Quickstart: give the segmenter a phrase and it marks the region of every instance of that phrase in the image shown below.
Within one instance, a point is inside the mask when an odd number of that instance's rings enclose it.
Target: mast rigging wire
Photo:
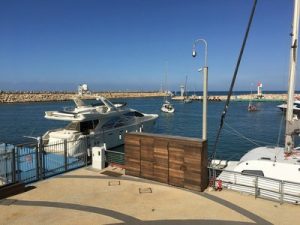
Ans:
[[[231,96],[233,91],[233,89],[238,71],[241,60],[246,43],[248,36],[249,31],[251,26],[254,14],[256,8],[257,0],[254,0],[254,1],[250,17],[248,23],[246,32],[244,38],[243,43],[241,48],[236,66],[229,90],[223,112],[222,113],[219,127],[215,141],[212,154],[210,159],[214,159],[216,155],[216,150],[217,146],[220,136],[224,121],[229,105]]]

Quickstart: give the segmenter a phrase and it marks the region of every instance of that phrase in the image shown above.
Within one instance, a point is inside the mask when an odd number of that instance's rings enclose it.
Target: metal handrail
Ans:
[[[221,180],[223,188],[233,189],[243,192],[254,194],[255,198],[257,197],[270,199],[278,201],[282,204],[284,202],[291,202],[295,204],[300,204],[300,183],[290,181],[286,181],[258,175],[250,174],[244,174],[239,172],[223,169],[214,168],[209,166],[209,177],[210,181],[216,181]],[[215,183],[210,182],[211,185],[215,185]]]

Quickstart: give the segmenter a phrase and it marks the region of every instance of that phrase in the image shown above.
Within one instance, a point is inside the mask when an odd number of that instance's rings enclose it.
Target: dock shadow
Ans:
[[[143,221],[126,214],[103,208],[84,205],[68,203],[57,202],[39,201],[33,201],[13,199],[7,199],[7,201],[0,201],[0,205],[19,205],[26,206],[47,207],[67,209],[75,210],[99,214],[107,216],[123,221],[123,223],[117,223],[114,225],[123,224],[136,224],[155,225],[159,224],[170,225],[175,225],[179,224],[186,225],[218,225],[248,225],[252,224],[267,225],[273,224],[269,222],[255,214],[241,207],[221,198],[211,195],[207,193],[201,193],[177,187],[171,186],[171,187],[196,194],[201,196],[230,209],[236,212],[253,221],[254,223],[235,221],[209,220],[165,220],[147,221]],[[145,180],[142,178],[127,176],[116,177],[110,174],[102,175],[69,175],[65,174],[62,176],[58,176],[55,178],[64,179],[72,179],[76,178],[83,179],[93,179],[106,180],[109,175],[111,180],[124,180],[138,182],[143,183],[163,185],[163,186],[170,187],[169,185],[150,180]],[[35,186],[28,186],[26,191],[28,191],[35,188]]]
[[[25,206],[36,207],[48,207],[55,208],[76,210],[84,212],[99,214],[113,218],[122,221],[121,223],[115,223],[112,225],[119,225],[124,224],[133,225],[137,224],[142,225],[201,225],[251,225],[255,224],[264,225],[271,225],[271,223],[253,213],[246,210],[238,206],[223,199],[204,193],[200,195],[210,200],[218,203],[237,212],[255,222],[254,223],[250,222],[233,221],[225,220],[200,220],[202,219],[194,220],[163,220],[147,221],[143,221],[139,219],[132,216],[121,213],[113,210],[97,207],[78,204],[57,202],[41,201],[35,201],[12,199],[7,199],[7,201],[0,201],[0,205],[12,206],[13,205]]]

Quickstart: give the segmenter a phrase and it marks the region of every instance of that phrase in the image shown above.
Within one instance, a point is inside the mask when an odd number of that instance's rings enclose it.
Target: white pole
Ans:
[[[203,122],[202,133],[202,138],[203,140],[207,140],[207,103],[208,81],[208,68],[206,65],[203,70],[203,103],[203,119],[202,124]]]
[[[285,146],[285,152],[290,154],[294,147],[294,143],[293,138],[289,131],[288,126],[292,123],[293,117],[293,105],[294,101],[295,81],[296,67],[297,61],[297,57],[298,37],[299,19],[299,15],[300,7],[299,0],[295,0],[294,11],[293,25],[292,32],[292,40],[290,52],[290,65],[289,78],[288,99],[287,103],[286,120],[286,125]]]
[[[196,47],[196,43],[201,42],[203,42],[205,46],[205,57],[204,61],[203,78],[203,111],[202,130],[202,138],[203,140],[207,140],[207,104],[208,80],[208,75],[207,56],[207,42],[203,39],[197,39],[194,43],[193,48],[193,52],[192,56],[194,57],[196,56],[196,52],[195,47]]]

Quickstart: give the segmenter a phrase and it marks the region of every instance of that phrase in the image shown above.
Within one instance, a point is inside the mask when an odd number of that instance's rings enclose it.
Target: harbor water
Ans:
[[[261,102],[255,103],[259,111],[253,112],[247,112],[248,102],[231,102],[225,122],[217,148],[217,157],[227,159],[239,159],[243,154],[251,149],[260,145],[282,145],[284,132],[284,120],[282,112],[276,106],[281,102]],[[50,129],[63,127],[68,123],[61,121],[48,120],[44,118],[44,111],[61,110],[65,107],[71,107],[75,105],[72,101],[67,101],[63,102],[26,103],[12,104],[4,104],[0,105],[0,122],[1,126],[0,133],[0,142],[13,144],[17,144],[32,141],[23,136],[40,136]],[[159,118],[153,130],[154,133],[173,135],[202,138],[202,102],[196,101],[189,103],[184,103],[180,101],[171,101],[176,110],[174,114],[167,114],[160,111],[160,108],[163,102],[163,98],[158,97],[154,98],[113,99],[112,102],[127,102],[128,107],[138,110],[145,113],[154,113],[159,114]],[[221,115],[225,102],[210,101],[208,104],[208,139],[209,153],[211,152],[214,144],[216,135],[220,122]],[[118,150],[124,150],[120,147]]]

